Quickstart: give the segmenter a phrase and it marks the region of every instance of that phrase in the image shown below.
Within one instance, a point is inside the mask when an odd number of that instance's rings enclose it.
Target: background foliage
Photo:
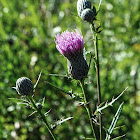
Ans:
[[[31,112],[31,109],[16,104],[13,100],[9,100],[8,98],[20,98],[12,88],[19,77],[25,76],[31,79],[35,83],[41,70],[43,72],[39,83],[36,89],[35,96],[37,102],[45,96],[46,98],[44,109],[44,113],[50,109],[52,109],[47,119],[50,124],[52,124],[63,117],[73,117],[75,118],[64,123],[56,128],[55,132],[59,139],[69,139],[75,140],[82,139],[85,137],[90,137],[90,128],[86,111],[67,95],[51,87],[44,81],[48,81],[68,91],[72,89],[74,93],[81,93],[80,85],[77,82],[61,76],[57,77],[47,75],[52,73],[61,75],[65,75],[67,72],[66,59],[60,55],[55,46],[54,40],[56,33],[64,31],[77,29],[83,33],[86,51],[91,51],[94,55],[94,48],[89,24],[82,21],[77,17],[76,5],[77,1],[71,0],[5,0],[0,0],[0,139],[7,139],[5,140],[18,139],[22,140],[29,139],[31,140],[36,139],[38,140],[51,139],[50,136],[41,120],[37,119],[35,115],[28,117]],[[121,98],[114,105],[103,112],[103,119],[104,125],[107,129],[120,103],[124,100],[124,107],[117,125],[118,126],[126,125],[113,133],[112,137],[117,137],[115,136],[126,134],[125,140],[138,140],[140,136],[139,130],[140,130],[140,104],[140,37],[140,4],[139,0],[118,0],[114,1],[110,0],[103,0],[97,19],[101,24],[103,30],[100,35],[99,47],[99,51],[101,71],[101,83],[102,101],[111,100],[113,96],[117,96],[121,92],[128,86],[130,87]],[[94,108],[97,102],[96,85],[96,74],[93,60],[87,81],[87,93],[91,100],[91,107]],[[99,1],[95,0],[94,3],[97,9]],[[90,56],[87,54],[87,60],[89,63]]]

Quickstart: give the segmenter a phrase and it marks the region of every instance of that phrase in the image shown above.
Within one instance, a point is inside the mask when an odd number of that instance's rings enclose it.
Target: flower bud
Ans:
[[[77,3],[77,11],[80,18],[81,16],[81,14],[83,10],[88,8],[91,9],[91,2],[88,0],[78,0]]]
[[[92,10],[88,8],[84,10],[83,10],[81,14],[81,18],[85,21],[90,22],[92,22],[94,18],[94,14]]]
[[[96,9],[93,5],[93,9],[91,9],[91,2],[88,0],[78,0],[77,3],[77,10],[79,17],[83,20],[89,22],[93,22],[91,21],[95,20],[96,13]]]
[[[16,88],[15,88],[19,95],[27,95],[32,94],[33,90],[34,90],[34,86],[32,82],[29,78],[25,77],[22,77],[18,79],[16,83]]]
[[[42,105],[41,103],[36,103],[37,108],[40,110],[41,110],[43,106]]]

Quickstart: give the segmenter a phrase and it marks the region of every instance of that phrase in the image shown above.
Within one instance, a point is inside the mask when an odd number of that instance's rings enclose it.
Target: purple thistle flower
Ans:
[[[83,52],[84,44],[83,37],[77,30],[70,32],[67,30],[61,34],[57,34],[55,39],[56,47],[61,54],[67,58],[67,62],[68,72],[70,76],[74,79],[79,80],[81,80],[86,77],[89,69],[86,61],[84,57],[83,56]]]
[[[83,53],[83,49],[84,45],[83,36],[77,31],[79,30],[75,30],[75,33],[74,31],[70,32],[68,30],[64,32],[61,33],[63,34],[57,34],[56,37],[55,41],[56,45],[56,47],[61,54],[68,58],[69,58],[74,55],[77,54],[81,54]]]

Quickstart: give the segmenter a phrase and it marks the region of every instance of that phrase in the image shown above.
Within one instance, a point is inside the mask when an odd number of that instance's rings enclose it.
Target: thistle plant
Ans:
[[[83,20],[81,21],[87,22],[89,23],[89,27],[91,27],[91,32],[93,33],[93,37],[94,55],[95,53],[94,59],[94,63],[96,70],[97,87],[98,103],[94,103],[97,104],[97,108],[91,108],[90,105],[90,101],[88,98],[85,88],[85,78],[88,78],[88,72],[90,69],[90,65],[88,65],[85,57],[84,50],[84,41],[82,33],[76,29],[71,31],[71,32],[67,30],[61,33],[58,33],[55,38],[55,42],[57,50],[67,59],[67,63],[68,73],[69,77],[73,80],[73,79],[77,81],[81,87],[82,95],[82,97],[75,96],[75,95],[71,90],[70,92],[66,91],[61,88],[56,86],[49,82],[46,82],[46,83],[60,91],[66,93],[66,95],[70,95],[70,97],[74,100],[79,101],[79,102],[86,110],[89,121],[89,123],[91,127],[92,134],[91,135],[91,139],[100,140],[105,140],[103,139],[110,140],[111,138],[111,134],[115,128],[116,123],[119,117],[122,110],[123,103],[121,103],[115,115],[109,128],[108,129],[103,125],[102,118],[102,111],[110,106],[121,97],[126,89],[117,97],[111,99],[113,100],[108,103],[107,101],[103,101],[103,99],[101,99],[101,95],[100,72],[99,53],[103,53],[98,51],[98,34],[102,31],[100,27],[96,22],[97,17],[100,7],[102,1],[100,1],[97,12],[94,4],[93,7],[91,1],[87,0],[78,0],[77,3],[77,12],[78,16]],[[40,103],[36,102],[33,97],[33,93],[39,81],[41,74],[40,74],[38,79],[35,85],[34,86],[32,82],[29,78],[25,77],[22,77],[17,80],[15,88],[19,95],[25,96],[26,100],[21,99],[21,101],[25,102],[25,104],[29,104],[34,111],[32,114],[37,112],[40,116],[40,117],[45,124],[50,134],[54,140],[57,139],[54,133],[53,134],[53,129],[57,128],[57,124],[58,125],[73,118],[74,117],[69,117],[56,122],[56,124],[54,125],[49,126],[49,124],[47,121],[46,116],[51,112],[42,113],[43,104],[45,99],[44,98],[42,103]],[[105,138],[105,134],[106,132],[106,136]]]
[[[93,34],[93,39],[95,51],[95,55],[94,59],[96,71],[97,83],[97,87],[98,101],[98,105],[100,106],[102,105],[101,94],[100,77],[100,69],[99,60],[98,43],[98,35],[102,30],[100,28],[100,24],[99,27],[96,23],[96,19],[96,17],[99,11],[102,0],[100,0],[99,7],[98,6],[98,10],[96,13],[96,9],[94,5],[93,4],[93,8],[91,8],[91,2],[88,0],[78,0],[77,3],[77,11],[80,18],[85,21],[89,22],[91,29],[91,30]],[[99,115],[99,135],[98,133],[95,133],[95,137],[96,139],[100,139],[100,140],[104,139],[103,132],[102,118],[101,117],[102,112],[100,110]],[[116,101],[114,100],[113,100],[114,102]],[[118,115],[117,112],[116,114]],[[96,24],[96,26],[94,25]],[[96,130],[94,131],[96,132]]]
[[[56,43],[56,47],[60,53],[66,57],[67,59],[68,72],[71,78],[75,79],[80,81],[80,83],[84,97],[84,104],[88,114],[91,126],[93,132],[93,136],[96,136],[94,131],[94,124],[92,123],[90,109],[88,104],[87,99],[84,88],[84,80],[87,75],[89,68],[85,59],[83,56],[83,51],[84,43],[83,38],[77,30],[74,30],[77,32],[71,32],[71,33],[68,31],[64,32],[60,35],[61,34],[57,34],[55,42]]]
[[[34,111],[30,116],[37,112],[40,116],[40,117],[43,121],[50,134],[54,140],[56,140],[57,139],[53,132],[52,131],[46,119],[46,114],[50,113],[48,112],[44,114],[41,111],[42,108],[44,103],[44,99],[41,105],[41,103],[36,103],[32,95],[33,95],[33,91],[37,85],[38,82],[41,75],[41,72],[39,76],[39,77],[35,85],[35,87],[32,82],[29,78],[25,77],[23,77],[19,78],[16,82],[16,87],[12,87],[15,89],[16,89],[17,93],[20,95],[24,96],[24,99],[21,99],[20,105],[21,104],[25,104],[30,106]]]

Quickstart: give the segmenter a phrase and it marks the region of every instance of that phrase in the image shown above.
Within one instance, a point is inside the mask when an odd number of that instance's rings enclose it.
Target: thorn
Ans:
[[[12,88],[16,90],[16,87],[12,87]]]
[[[45,117],[49,114],[47,113],[50,113],[52,109],[51,109],[45,113],[44,115]]]
[[[33,114],[37,112],[38,111],[34,111],[34,112],[27,116],[29,117],[33,115]]]
[[[101,30],[96,33],[101,33],[103,31]]]
[[[106,101],[105,106],[108,105],[108,101]]]
[[[112,99],[113,101],[114,99],[114,95]]]
[[[99,112],[99,116],[101,116],[103,114],[100,110]]]

